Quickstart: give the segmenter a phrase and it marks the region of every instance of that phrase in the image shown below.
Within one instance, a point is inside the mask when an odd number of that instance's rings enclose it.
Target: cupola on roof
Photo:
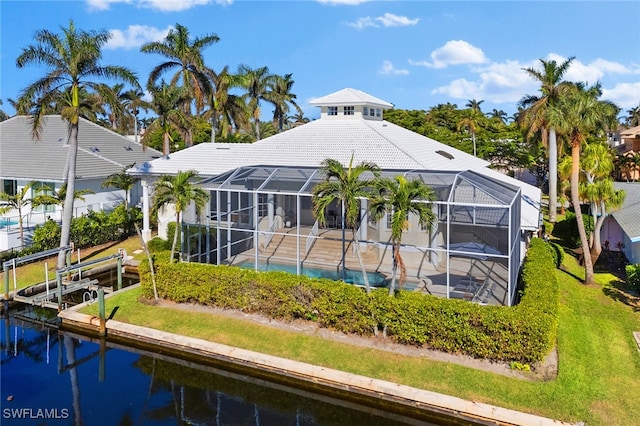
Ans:
[[[323,107],[324,106],[357,105],[365,105],[372,106],[384,109],[389,109],[393,107],[393,104],[387,102],[356,89],[350,88],[346,88],[336,92],[316,99],[310,102],[310,105]]]

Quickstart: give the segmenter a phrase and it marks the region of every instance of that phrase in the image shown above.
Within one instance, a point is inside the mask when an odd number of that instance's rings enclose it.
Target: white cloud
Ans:
[[[88,4],[90,10],[98,10],[100,11],[109,9],[111,4],[114,3],[125,3],[130,4],[132,0],[87,0],[87,6]]]
[[[454,98],[465,99],[480,99],[498,103],[516,103],[526,94],[534,94],[538,89],[538,84],[522,69],[531,66],[527,64],[523,64],[517,61],[507,61],[503,63],[491,63],[485,66],[475,67],[470,71],[478,77],[474,80],[463,78],[457,79],[445,86],[438,87],[431,92],[435,94],[443,94]]]
[[[635,82],[633,83],[619,83],[611,89],[603,89],[602,99],[611,101],[623,109],[622,113],[626,113],[626,110],[637,107],[640,103],[640,82]]]
[[[444,68],[451,65],[478,64],[485,63],[487,60],[482,50],[463,40],[451,40],[441,47],[433,51],[430,56],[432,61],[417,61],[409,60],[410,64],[420,66],[431,68]]]
[[[126,30],[110,29],[111,37],[105,48],[109,49],[130,49],[137,48],[146,43],[154,41],[159,41],[165,38],[168,33],[172,28],[171,26],[164,29],[159,29],[144,25],[130,25]]]
[[[91,10],[97,10],[101,11],[108,10],[113,3],[121,3],[134,4],[138,7],[150,9],[167,12],[173,12],[187,10],[197,6],[206,5],[213,2],[224,6],[232,4],[234,0],[86,0],[88,5]]]
[[[368,27],[376,27],[378,26],[371,17],[365,17],[364,18],[360,18],[356,21],[351,23],[348,23],[348,25],[357,29],[362,29]]]
[[[363,17],[354,22],[348,23],[348,25],[358,29],[362,29],[368,27],[392,27],[411,26],[415,25],[419,22],[419,18],[411,19],[405,16],[398,16],[390,13],[386,13],[383,15],[375,18],[367,17]]]
[[[399,16],[389,13],[385,13],[384,15],[379,17],[375,18],[375,20],[381,23],[385,27],[407,26],[411,26],[415,25],[419,22],[419,18],[414,19],[410,19],[405,16]]]
[[[405,69],[396,69],[393,65],[391,61],[385,60],[379,72],[380,74],[387,75],[408,75],[409,71]]]
[[[204,5],[209,4],[212,0],[140,0],[139,3],[140,7],[167,12],[174,12],[186,10],[190,9],[196,6]]]

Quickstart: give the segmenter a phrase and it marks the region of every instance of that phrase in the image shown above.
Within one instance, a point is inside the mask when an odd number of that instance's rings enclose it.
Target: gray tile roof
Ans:
[[[631,240],[640,240],[640,182],[631,183],[629,182],[614,182],[614,188],[624,190],[626,194],[625,200],[623,205],[619,210],[612,213],[611,215],[618,223],[623,230]]]
[[[45,116],[40,140],[34,140],[32,136],[31,121],[28,116],[16,116],[0,123],[0,178],[48,181],[62,181],[69,147],[66,143],[68,139],[68,123],[58,115]],[[77,163],[77,180],[101,178],[120,171],[126,166],[132,163],[142,163],[161,157],[161,153],[152,149],[142,150],[142,146],[110,130],[95,124],[82,118],[79,123],[79,143]]]

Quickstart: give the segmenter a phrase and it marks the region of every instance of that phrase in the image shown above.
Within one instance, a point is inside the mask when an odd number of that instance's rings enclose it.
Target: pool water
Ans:
[[[323,278],[337,281],[342,280],[342,274],[340,270],[333,270],[303,266],[301,269],[301,274],[312,278]],[[296,274],[296,265],[269,262],[268,264],[259,264],[257,269],[260,271],[281,271]],[[357,270],[346,269],[344,281],[351,284],[360,285],[365,285],[362,272]],[[371,287],[385,287],[387,284],[387,279],[384,274],[377,272],[367,272],[367,276]],[[254,269],[255,265],[253,261],[246,260],[234,265],[244,268]]]
[[[14,225],[18,225],[18,221],[9,219],[7,218],[0,218],[0,229],[3,228],[9,227]]]

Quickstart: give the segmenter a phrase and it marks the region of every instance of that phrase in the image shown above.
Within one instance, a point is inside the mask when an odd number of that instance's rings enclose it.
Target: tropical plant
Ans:
[[[550,109],[547,116],[549,126],[558,129],[569,138],[572,162],[571,175],[571,199],[574,207],[584,260],[585,274],[585,283],[590,284],[594,283],[594,275],[593,264],[590,254],[590,249],[582,216],[580,205],[579,181],[580,173],[580,159],[582,145],[586,142],[587,136],[601,132],[609,121],[612,114],[616,114],[617,110],[612,104],[598,99],[601,95],[601,88],[599,84],[586,89],[583,84],[572,84],[569,91]]]
[[[137,179],[132,176],[127,174],[126,171],[134,166],[135,162],[126,166],[119,172],[110,175],[102,182],[101,187],[104,188],[113,187],[125,191],[124,207],[128,210],[130,199],[130,191],[134,186]]]
[[[169,85],[177,87],[180,79],[183,90],[182,111],[188,117],[192,116],[191,105],[194,104],[196,112],[202,112],[212,89],[207,74],[202,51],[205,48],[219,41],[219,36],[211,34],[191,39],[188,28],[177,23],[174,29],[170,30],[164,40],[151,42],[141,46],[140,51],[146,53],[156,53],[165,57],[169,60],[156,66],[149,75],[148,86],[155,86],[157,81],[167,72],[177,70],[171,78]],[[187,146],[192,146],[193,140],[187,127],[184,139]]]
[[[31,181],[26,184],[21,190],[14,195],[9,194],[4,192],[0,192],[0,214],[5,214],[13,210],[17,210],[18,214],[18,222],[21,248],[24,248],[24,228],[23,221],[24,215],[23,210],[29,207],[37,204],[36,197],[28,197],[33,193],[32,189],[37,182]]]
[[[160,86],[150,86],[149,90],[152,96],[150,107],[158,116],[148,128],[143,139],[143,145],[147,145],[147,140],[157,129],[161,129],[163,142],[162,145],[163,156],[168,157],[170,150],[170,142],[173,142],[172,129],[183,135],[185,130],[190,127],[190,118],[178,107],[185,102],[186,98],[183,89],[179,87],[168,85],[163,81]]]
[[[247,90],[247,93],[243,95],[250,113],[252,117],[255,130],[256,139],[261,140],[260,127],[260,115],[261,117],[260,100],[269,101],[269,92],[274,76],[269,74],[269,70],[266,66],[254,69],[242,64],[239,69],[240,82],[241,86]]]
[[[173,261],[178,235],[177,230],[181,223],[181,216],[192,203],[195,207],[197,216],[206,204],[209,197],[208,193],[194,184],[192,180],[197,177],[197,172],[192,170],[188,171],[179,171],[177,175],[173,176],[163,175],[154,183],[154,192],[153,211],[157,213],[160,209],[169,205],[173,206],[175,212],[176,230],[174,233],[171,251],[171,263]]]
[[[540,95],[527,95],[520,102],[520,106],[525,108],[520,116],[521,123],[528,131],[529,138],[536,133],[541,132],[543,146],[547,147],[549,165],[548,169],[549,177],[549,221],[555,224],[557,213],[557,178],[558,150],[555,127],[549,124],[548,114],[550,110],[565,94],[569,86],[561,80],[575,58],[571,57],[559,64],[554,60],[539,59],[543,70],[538,70],[534,68],[524,68],[526,73],[540,83]]]
[[[71,220],[73,212],[78,144],[78,125],[81,114],[80,94],[83,89],[97,91],[100,83],[90,80],[94,78],[108,78],[123,81],[137,88],[138,83],[134,73],[122,66],[102,66],[98,63],[102,57],[102,48],[112,35],[106,30],[88,32],[76,29],[75,24],[71,20],[67,29],[62,27],[62,34],[56,34],[46,30],[37,31],[34,38],[36,44],[27,46],[15,61],[19,69],[31,64],[48,68],[46,74],[24,89],[21,95],[22,102],[33,105],[30,111],[32,118],[32,130],[34,137],[38,140],[46,111],[43,107],[49,104],[59,94],[61,89],[68,95],[65,106],[59,111],[62,117],[69,125],[70,145],[64,178],[68,186],[67,198],[63,210],[62,228],[60,246],[64,247],[69,244]],[[57,263],[58,269],[65,266],[65,252],[61,249]]]
[[[43,205],[57,205],[61,207],[64,212],[64,204],[67,200],[67,183],[63,183],[57,191],[45,185],[40,188],[40,194],[35,198],[34,207],[37,207]],[[94,190],[86,189],[74,191],[73,200],[79,199],[84,202],[85,200],[84,196],[87,195],[94,194]]]
[[[203,113],[203,118],[211,121],[211,141],[213,144],[216,140],[216,132],[220,130],[221,138],[226,138],[238,122],[237,117],[244,114],[244,105],[240,100],[239,96],[229,92],[231,89],[239,86],[239,76],[229,73],[229,66],[225,66],[218,74],[213,70],[207,68],[206,72],[213,88],[208,98],[209,109]]]
[[[631,127],[640,126],[640,104],[637,106],[632,108],[627,111],[627,117],[625,117],[625,123],[629,126]]]
[[[9,115],[2,109],[0,109],[0,121],[3,121],[8,119],[9,117]],[[2,100],[0,100],[0,105],[3,105]]]
[[[147,112],[150,108],[150,103],[143,99],[145,95],[143,91],[139,89],[130,89],[123,94],[123,104],[128,114],[131,118],[133,123],[133,130],[135,137],[135,142],[139,144],[139,137],[138,116],[142,108]],[[127,125],[125,128],[128,133],[131,128]]]
[[[394,295],[397,272],[399,268],[399,286],[401,289],[406,278],[406,267],[401,256],[400,248],[401,248],[403,232],[409,229],[409,215],[413,214],[417,216],[422,229],[431,229],[436,220],[435,214],[432,207],[432,203],[436,198],[432,189],[422,181],[418,179],[409,180],[401,174],[392,179],[388,178],[380,178],[375,182],[376,194],[372,197],[370,208],[374,220],[379,220],[386,214],[391,215],[391,237],[393,248],[393,268],[392,279],[389,289],[389,294]]]
[[[296,97],[291,91],[294,81],[292,78],[292,74],[285,74],[284,76],[274,75],[270,85],[271,89],[268,93],[265,98],[274,105],[273,122],[279,132],[283,131],[288,117],[289,105],[291,105],[302,115],[302,111],[295,101]]]
[[[375,181],[380,175],[380,170],[378,166],[369,162],[362,162],[357,165],[353,164],[354,156],[352,155],[348,166],[344,167],[338,160],[326,158],[321,165],[321,170],[325,176],[325,180],[317,184],[312,190],[313,198],[313,213],[320,225],[326,226],[326,211],[329,206],[337,202],[341,204],[341,220],[343,251],[342,260],[343,279],[345,271],[345,227],[351,228],[352,234],[352,243],[357,255],[360,264],[367,293],[370,292],[369,280],[363,263],[356,232],[360,216],[361,200],[369,198]]]

